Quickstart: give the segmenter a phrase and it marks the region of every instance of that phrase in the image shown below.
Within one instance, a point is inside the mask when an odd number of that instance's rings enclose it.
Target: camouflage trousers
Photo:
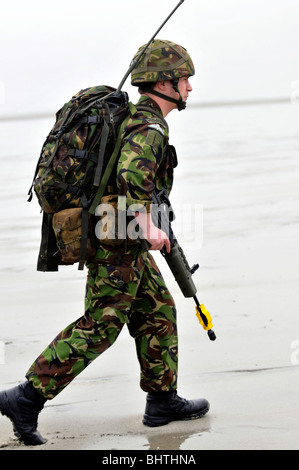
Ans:
[[[109,247],[109,250],[101,245],[98,250],[95,261],[88,265],[88,271],[85,301],[85,315],[62,330],[58,335],[35,361],[27,372],[26,376],[45,398],[52,399],[61,391],[93,361],[114,343],[126,323],[130,334],[134,338],[141,372],[140,377],[140,387],[147,392],[176,390],[177,386],[177,375],[178,349],[175,305],[152,255],[135,246],[126,251],[116,248]]]

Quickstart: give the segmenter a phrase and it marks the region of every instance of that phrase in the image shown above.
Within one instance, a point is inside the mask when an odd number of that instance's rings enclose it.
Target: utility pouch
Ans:
[[[67,265],[71,265],[79,262],[79,269],[83,269],[84,262],[92,260],[96,253],[96,246],[92,228],[91,218],[86,217],[86,222],[84,222],[85,216],[83,208],[69,208],[58,212],[53,215],[52,225],[56,239],[57,246],[59,250],[60,258],[60,264]]]

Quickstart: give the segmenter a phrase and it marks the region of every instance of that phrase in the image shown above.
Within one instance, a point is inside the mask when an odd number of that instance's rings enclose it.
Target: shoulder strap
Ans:
[[[161,113],[148,106],[140,105],[139,105],[135,108],[139,111],[144,111],[152,114],[158,117],[161,122],[163,123],[167,130],[168,133],[169,131],[169,129],[167,121],[164,118]]]
[[[117,139],[115,147],[113,152],[109,160],[106,168],[100,183],[99,187],[93,200],[93,202],[89,210],[89,214],[94,214],[97,207],[104,193],[107,184],[120,150],[122,139],[122,135],[125,128],[128,122],[132,115],[136,113],[137,111],[136,107],[130,102],[129,105],[129,113],[124,120],[121,125],[119,130]]]

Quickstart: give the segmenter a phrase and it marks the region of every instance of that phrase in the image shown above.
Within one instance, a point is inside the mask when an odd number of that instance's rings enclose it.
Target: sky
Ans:
[[[179,0],[154,0],[150,2],[139,0],[90,0],[85,4],[78,0],[54,0],[50,2],[37,0],[16,0],[2,5],[0,19],[0,118],[9,115],[54,112],[76,92],[89,86],[104,84],[118,86],[139,46],[146,43],[177,4]],[[195,64],[197,74],[190,80],[193,87],[192,102],[198,103],[245,99],[288,97],[298,89],[299,95],[299,0],[185,0],[157,37],[174,41],[184,46],[190,54]],[[133,101],[138,97],[136,89],[131,87],[129,78],[123,87]]]

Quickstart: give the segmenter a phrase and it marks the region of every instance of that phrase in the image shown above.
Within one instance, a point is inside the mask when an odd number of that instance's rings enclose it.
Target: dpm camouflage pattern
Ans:
[[[62,331],[36,360],[25,375],[46,398],[53,398],[62,390],[97,357],[114,343],[123,327],[126,323],[131,336],[135,339],[137,354],[141,370],[140,387],[147,392],[176,390],[177,384],[177,333],[175,304],[151,255],[138,244],[128,246],[125,242],[119,246],[109,246],[98,242],[96,255],[92,262],[87,265],[88,269],[85,303],[85,314]],[[149,209],[151,204],[150,196],[153,190],[162,189],[171,190],[173,179],[173,169],[176,164],[175,152],[173,148],[168,149],[168,129],[166,124],[161,123],[162,115],[155,121],[150,112],[139,112],[130,119],[124,132],[121,154],[117,168],[116,185],[110,190],[122,195],[126,205],[138,203]],[[149,106],[159,113],[159,107],[144,95],[137,104]]]
[[[111,346],[117,338],[126,322],[131,336],[135,339],[136,349],[141,371],[140,387],[147,392],[176,390],[177,384],[177,346],[176,310],[173,300],[151,255],[144,251],[142,252],[138,246],[132,247],[126,253],[116,248],[107,249],[99,246],[96,262],[88,265],[89,271],[87,281],[85,303],[85,315],[64,329],[35,361],[27,372],[26,376],[45,398],[51,399],[61,391],[95,359]]]
[[[162,40],[157,39],[148,47],[137,66],[133,70],[131,76],[131,85],[138,86],[143,83],[154,83],[161,81],[178,79],[184,76],[193,76],[195,73],[195,68],[192,60],[185,48],[170,41]],[[139,54],[144,46],[142,46],[135,55],[135,59]]]
[[[152,100],[148,97],[144,95],[140,99],[136,107],[143,106],[151,108],[156,112],[160,113],[159,117],[154,115],[150,112],[141,111],[134,115],[130,118],[124,131],[121,154],[118,162],[116,179],[117,183],[117,193],[122,196],[126,196],[127,209],[132,204],[136,203],[144,205],[148,210],[151,203],[151,196],[153,191],[165,189],[169,195],[172,188],[173,182],[173,171],[177,164],[175,149],[168,144],[169,138],[169,133],[168,126],[162,115],[159,106]]]
[[[81,197],[83,193],[89,201],[95,194],[97,188],[93,186],[95,173],[98,163],[100,146],[104,122],[109,127],[108,135],[104,161],[112,154],[115,143],[115,137],[114,133],[118,129],[117,124],[122,121],[129,111],[127,105],[120,102],[113,114],[114,130],[110,124],[111,111],[109,107],[109,98],[103,99],[116,89],[105,86],[95,86],[80,91],[56,113],[56,121],[43,146],[33,184],[34,189],[41,207],[47,213],[55,213],[66,207],[75,207],[82,206]]]

